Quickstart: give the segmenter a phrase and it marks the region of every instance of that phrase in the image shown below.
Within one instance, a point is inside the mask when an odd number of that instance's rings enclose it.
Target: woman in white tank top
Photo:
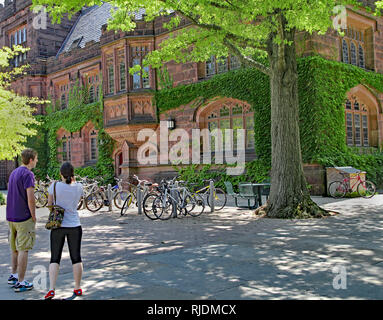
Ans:
[[[49,270],[50,288],[48,293],[46,294],[45,299],[52,299],[55,295],[55,288],[63,249],[66,237],[68,244],[71,261],[72,261],[75,284],[73,296],[78,296],[82,295],[82,291],[80,287],[83,269],[81,254],[81,249],[82,229],[77,209],[78,204],[80,199],[83,194],[83,188],[81,184],[76,182],[74,176],[74,167],[68,162],[66,162],[60,167],[61,181],[53,183],[48,190],[48,205],[53,205],[54,184],[56,184],[56,204],[65,209],[63,221],[60,228],[51,230],[50,240],[51,256]]]

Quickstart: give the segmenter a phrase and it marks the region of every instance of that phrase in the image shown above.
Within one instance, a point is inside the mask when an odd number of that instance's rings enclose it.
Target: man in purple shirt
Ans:
[[[8,280],[8,284],[14,286],[15,292],[21,292],[33,289],[33,284],[24,280],[27,267],[28,257],[28,251],[33,249],[35,241],[35,228],[36,220],[35,209],[36,211],[34,193],[35,177],[31,170],[35,167],[38,161],[37,152],[32,149],[24,149],[21,154],[23,164],[12,172],[9,178],[7,199],[6,216],[9,226],[9,240],[11,251],[11,263],[12,273]]]

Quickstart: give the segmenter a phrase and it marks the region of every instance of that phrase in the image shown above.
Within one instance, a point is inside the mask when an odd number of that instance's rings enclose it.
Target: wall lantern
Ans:
[[[170,117],[167,121],[167,127],[169,130],[173,130],[175,127],[175,120],[171,118]]]

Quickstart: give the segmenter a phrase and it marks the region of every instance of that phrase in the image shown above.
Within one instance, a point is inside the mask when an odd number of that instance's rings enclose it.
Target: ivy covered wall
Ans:
[[[360,154],[359,149],[347,147],[345,140],[345,104],[347,91],[360,84],[365,86],[374,93],[383,93],[383,74],[369,72],[354,66],[334,61],[329,61],[318,56],[298,58],[300,115],[300,125],[302,156],[304,163],[316,163],[326,166],[352,166],[367,171],[368,178],[376,182],[379,186],[383,186],[383,155],[379,149],[371,154]],[[246,68],[214,76],[211,80],[159,91],[155,95],[156,103],[159,113],[165,113],[169,110],[189,103],[198,97],[207,100],[218,96],[234,98],[246,101],[252,105],[255,115],[255,149],[259,159],[247,165],[248,169],[245,175],[241,177],[224,177],[224,180],[245,180],[254,175],[256,169],[258,180],[262,180],[267,176],[267,172],[270,168],[271,150],[270,95],[269,78],[255,69]],[[183,173],[189,172],[187,168],[182,168]],[[192,180],[192,173],[195,169],[190,169],[190,177]],[[208,171],[204,170],[205,178]]]
[[[52,104],[47,107],[47,115],[38,117],[41,123],[38,134],[35,138],[30,140],[29,146],[34,148],[38,151],[40,160],[35,170],[36,176],[41,179],[45,179],[46,175],[59,179],[59,169],[61,164],[58,159],[59,153],[60,142],[57,138],[57,132],[61,127],[70,133],[79,132],[90,120],[98,131],[98,155],[97,164],[93,167],[75,169],[75,174],[91,177],[100,176],[104,177],[106,183],[112,183],[114,174],[113,161],[111,157],[114,147],[113,139],[105,132],[103,125],[103,101],[102,90],[99,90],[100,94],[96,102],[89,103],[89,91],[87,86],[81,86],[77,83],[70,91],[68,101],[67,108],[62,110]]]
[[[367,171],[368,178],[383,187],[383,155],[379,149],[369,154],[360,154],[359,149],[347,147],[345,141],[345,109],[346,93],[356,86],[361,84],[375,94],[383,94],[383,75],[367,71],[354,66],[324,59],[318,56],[298,58],[300,114],[300,124],[303,163],[316,163],[326,166],[352,166]],[[225,179],[235,182],[244,180],[261,181],[266,178],[270,169],[271,147],[270,124],[270,89],[268,77],[255,69],[243,68],[218,75],[209,80],[169,89],[163,89],[155,92],[155,103],[160,114],[187,104],[194,100],[208,100],[217,97],[228,97],[246,101],[253,107],[255,120],[255,149],[258,159],[246,165],[246,173],[238,177],[230,177],[220,174]],[[43,179],[46,172],[50,175],[58,174],[58,151],[59,143],[56,136],[57,130],[63,128],[70,132],[78,132],[88,121],[92,121],[99,133],[99,157],[96,167],[77,169],[77,173],[96,176],[101,175],[111,179],[114,174],[112,154],[114,148],[113,141],[103,128],[103,98],[99,96],[99,101],[91,104],[86,103],[86,88],[76,88],[70,97],[67,110],[58,111],[50,110],[47,116],[40,117],[43,123],[39,130],[43,134],[36,140],[39,148],[43,149],[47,144],[46,157],[41,163],[45,166],[38,168]],[[198,179],[193,166],[181,170],[186,176],[190,170],[190,180]],[[202,169],[204,179],[217,174],[209,171],[210,167]]]

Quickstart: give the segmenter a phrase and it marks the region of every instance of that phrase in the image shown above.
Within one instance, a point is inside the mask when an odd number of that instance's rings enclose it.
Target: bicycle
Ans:
[[[331,183],[328,188],[329,194],[334,198],[340,198],[344,197],[347,192],[352,192],[357,185],[357,191],[360,196],[364,198],[371,198],[375,195],[376,189],[376,185],[372,182],[367,180],[363,181],[358,172],[357,181],[353,185],[349,187],[351,180],[350,178],[345,177],[345,172],[340,174],[344,177],[342,181],[335,181]]]
[[[36,208],[41,208],[46,206],[48,202],[48,188],[50,184],[55,180],[53,179],[52,179],[47,175],[48,182],[39,180],[40,181],[35,181],[35,187],[34,194],[36,206]]]
[[[112,187],[112,192],[113,202],[115,206],[119,209],[122,209],[123,205],[125,201],[128,197],[129,195],[129,191],[124,189],[122,186],[123,179],[116,178],[114,179],[118,182],[117,183],[116,185]]]
[[[106,195],[106,192],[105,187],[97,185],[100,183],[98,181],[94,181],[90,185],[86,186],[88,187],[87,191],[87,195],[84,194],[84,199],[86,208],[90,211],[92,212],[96,212],[100,210],[104,205],[109,205],[109,201]]]
[[[48,202],[48,194],[47,189],[45,185],[45,182],[41,181],[36,181],[35,184],[34,196],[36,205],[36,208],[41,208],[46,206]]]
[[[136,207],[138,207],[137,194],[138,189],[140,190],[142,194],[142,198],[140,199],[145,199],[146,195],[154,191],[154,189],[158,187],[158,184],[150,182],[151,181],[145,180],[140,180],[137,175],[133,175],[133,178],[137,181],[137,185],[128,182],[129,187],[131,192],[127,192],[126,198],[121,208],[120,215],[120,216],[124,216],[131,205],[133,203],[135,203]]]
[[[214,188],[214,195],[213,193],[214,199],[214,207],[217,211],[222,209],[225,207],[227,200],[227,196],[223,189],[219,188]],[[211,207],[210,203],[210,192],[211,188],[210,187],[210,182],[214,180],[205,180],[202,182],[208,182],[209,184],[206,186],[198,190],[197,190],[193,192],[197,194],[201,193],[205,198],[205,195],[207,200],[206,202],[209,207]],[[192,185],[194,184],[189,184]]]
[[[203,213],[205,206],[203,198],[198,194],[190,192],[186,186],[178,186],[174,183],[164,182],[161,190],[160,195],[150,194],[145,198],[143,208],[144,206],[144,212],[147,217],[152,220],[158,219],[163,220],[168,220],[172,215],[175,210],[177,217],[189,215],[196,217]],[[184,184],[184,181],[178,181],[179,184]],[[149,209],[147,213],[145,208]],[[151,215],[154,214],[155,218]]]

